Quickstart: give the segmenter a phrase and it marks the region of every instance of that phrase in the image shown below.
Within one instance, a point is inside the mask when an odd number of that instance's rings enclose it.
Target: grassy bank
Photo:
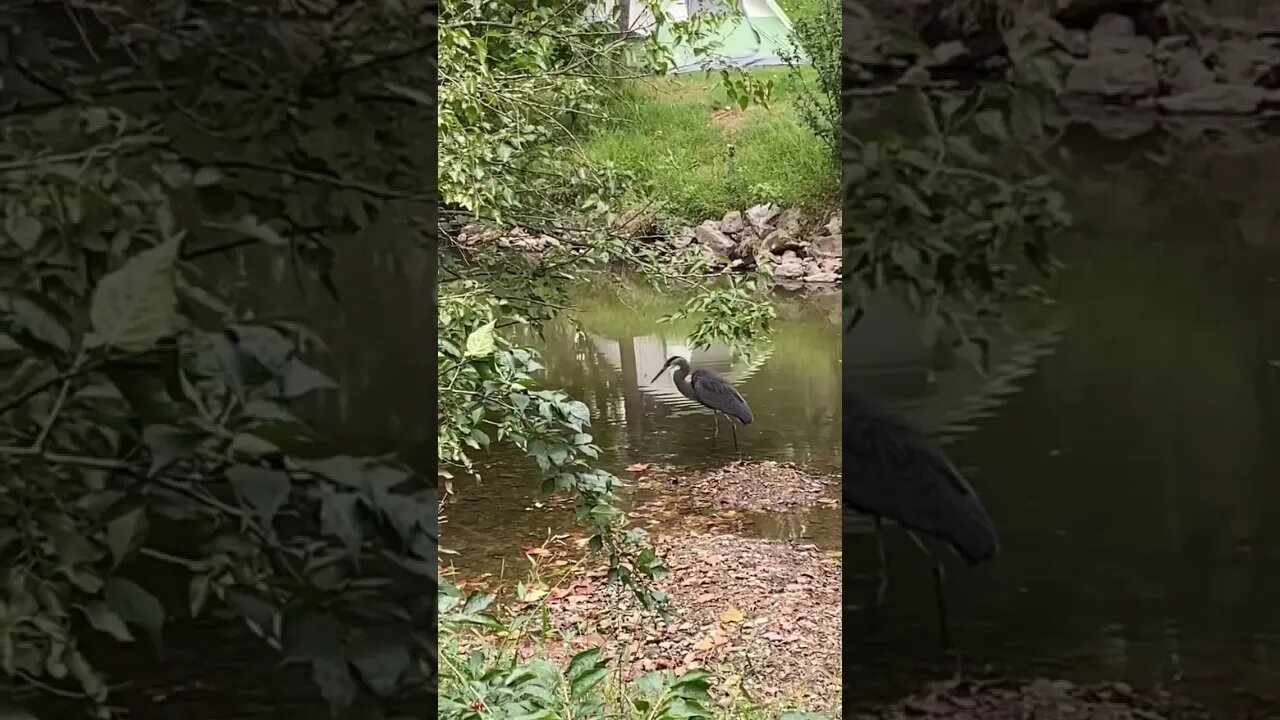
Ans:
[[[807,71],[798,78],[782,68],[755,71],[755,76],[775,82],[773,97],[768,106],[752,106],[744,111],[731,104],[717,77],[703,74],[638,81],[627,86],[609,109],[609,120],[585,143],[588,155],[598,161],[610,161],[639,179],[644,197],[634,199],[644,204],[655,203],[660,214],[671,221],[694,222],[762,202],[820,210],[837,205],[839,172],[823,143],[796,116],[794,100],[814,78]]]

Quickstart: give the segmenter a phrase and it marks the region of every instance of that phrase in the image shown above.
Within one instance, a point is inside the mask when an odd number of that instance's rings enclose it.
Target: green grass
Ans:
[[[640,204],[654,203],[659,213],[672,221],[695,222],[765,201],[788,207],[796,206],[816,210],[835,206],[838,196],[838,170],[825,145],[797,118],[793,103],[805,84],[815,81],[809,70],[797,80],[786,68],[755,71],[757,77],[774,80],[774,94],[769,106],[751,106],[745,111],[729,107],[729,100],[717,77],[700,74],[632,83],[610,107],[610,120],[584,143],[587,154],[595,160],[612,162],[638,179],[644,196],[633,199]],[[727,149],[731,144],[736,148],[732,158]]]
[[[778,4],[792,21],[797,18],[815,11],[816,7],[820,0],[778,0]]]

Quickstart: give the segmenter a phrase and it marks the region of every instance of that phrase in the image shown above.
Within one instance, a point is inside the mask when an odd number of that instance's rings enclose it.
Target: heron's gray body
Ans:
[[[999,553],[998,535],[984,507],[973,488],[934,441],[909,423],[889,413],[862,396],[846,391],[843,413],[843,499],[846,506],[864,514],[892,520],[905,528],[926,534],[946,543],[971,565],[989,560]]]
[[[679,392],[687,398],[713,411],[713,417],[717,417],[721,413],[735,419],[744,426],[752,423],[754,418],[752,411],[745,400],[728,381],[709,371],[700,369],[690,372],[689,364],[684,358],[673,356],[667,360],[654,379],[655,380],[669,367],[674,365],[676,369],[673,375],[674,382]],[[735,446],[737,442],[736,430],[731,421],[730,425],[734,432]]]
[[[682,395],[711,409],[735,418],[744,426],[753,422],[753,415],[746,401],[728,382],[708,370],[696,370],[686,376],[686,368],[679,368],[674,374],[674,382]]]

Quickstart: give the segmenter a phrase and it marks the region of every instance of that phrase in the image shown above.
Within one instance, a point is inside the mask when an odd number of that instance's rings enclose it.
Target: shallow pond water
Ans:
[[[1280,207],[1274,192],[1280,151],[1253,145],[1245,154],[1194,145],[1180,149],[1172,162],[1150,162],[1144,149],[1080,146],[1072,171],[1078,227],[1061,251],[1070,266],[1055,288],[1059,305],[1039,326],[1061,326],[1060,336],[1010,392],[948,439],[956,462],[971,476],[1001,532],[1004,552],[994,563],[971,569],[952,563],[948,576],[952,626],[968,672],[1127,681],[1140,687],[1173,689],[1211,707],[1221,718],[1280,717],[1280,444]],[[845,542],[847,698],[851,701],[884,699],[916,690],[924,680],[945,679],[954,669],[954,659],[941,653],[928,562],[909,540],[889,531],[891,587],[878,634],[871,636],[862,606],[876,559],[865,521],[851,519]],[[966,392],[940,399],[927,388],[892,388],[866,381],[939,429],[937,420]]]
[[[654,464],[691,472],[719,467],[737,459],[791,462],[818,473],[839,473],[840,297],[835,292],[819,297],[778,297],[780,316],[772,339],[750,359],[735,356],[719,343],[705,350],[691,350],[683,329],[657,321],[679,305],[639,283],[592,283],[575,302],[581,312],[552,323],[541,338],[527,339],[541,353],[547,387],[561,388],[591,408],[593,438],[601,450],[601,467],[628,481],[633,476],[625,470],[631,464]],[[575,530],[571,510],[541,497],[538,467],[514,449],[499,448],[481,460],[482,483],[457,482],[442,540],[461,576],[505,572],[521,578],[528,569],[520,547],[544,541],[549,534]],[[748,402],[756,419],[751,425],[738,428],[738,449],[723,419],[716,438],[711,413],[677,393],[669,370],[654,380],[666,359],[674,354],[689,358],[693,367],[708,369],[731,381]],[[814,508],[786,513],[748,513],[747,532],[771,538],[804,538],[830,550],[841,546],[840,514],[835,508]],[[630,483],[622,489],[624,500],[631,496]]]

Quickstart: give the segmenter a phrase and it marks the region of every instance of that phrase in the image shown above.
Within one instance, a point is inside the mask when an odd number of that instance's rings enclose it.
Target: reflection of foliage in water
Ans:
[[[573,293],[575,310],[570,317],[572,322],[586,331],[614,339],[641,337],[652,335],[688,339],[694,325],[684,318],[666,319],[684,306],[685,300],[680,294],[661,293],[643,284],[624,280],[610,283],[586,283]],[[770,299],[778,317],[768,334],[757,338],[759,344],[767,343],[771,349],[769,362],[775,366],[786,366],[800,373],[806,368],[839,366],[838,308],[823,307],[835,304],[821,296],[815,298],[775,296]]]
[[[1041,300],[1045,295],[1031,273],[1049,274],[1056,268],[1047,241],[1070,222],[1059,194],[1034,163],[1044,148],[1045,122],[1062,84],[1043,18],[1026,18],[1003,31],[1014,68],[1007,82],[966,94],[927,89],[928,71],[922,64],[909,71],[892,103],[899,121],[883,132],[858,124],[852,112],[845,112],[844,152],[845,294],[851,318],[856,320],[869,299],[887,289],[925,319],[929,344],[941,329],[959,334],[964,352],[976,350],[984,357],[989,345],[988,332],[1009,300]],[[899,49],[916,56],[923,45],[919,38],[899,36],[874,28],[872,46],[847,59],[846,84],[862,78],[862,61],[874,65],[876,44],[905,45]],[[846,87],[846,99],[852,107],[858,92]]]

